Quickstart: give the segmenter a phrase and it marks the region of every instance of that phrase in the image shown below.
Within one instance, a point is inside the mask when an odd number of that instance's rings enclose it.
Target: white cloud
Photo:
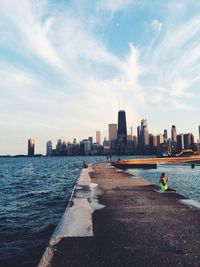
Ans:
[[[136,0],[108,0],[110,1],[106,0],[103,0],[99,1],[98,7],[99,9],[109,11],[116,12],[120,10],[125,10],[129,8],[135,4]]]
[[[7,33],[12,28],[11,37],[14,41],[15,39],[15,43],[18,42],[16,48],[20,53],[25,54],[32,53],[39,57],[46,62],[55,66],[55,67],[62,68],[61,62],[57,56],[55,50],[49,41],[47,36],[49,28],[41,23],[41,19],[42,18],[38,17],[39,11],[39,6],[36,7],[37,13],[32,12],[36,9],[32,8],[32,4],[35,7],[39,2],[43,3],[42,8],[43,9],[46,1],[38,1],[34,2],[25,0],[20,0],[20,5],[16,4],[15,0],[6,1],[2,0],[0,13],[2,17],[1,19],[5,18],[7,21]]]

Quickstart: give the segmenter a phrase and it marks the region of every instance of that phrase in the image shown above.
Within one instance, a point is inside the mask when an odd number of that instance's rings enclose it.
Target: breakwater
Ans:
[[[200,163],[200,156],[198,155],[193,155],[195,156],[183,157],[173,157],[153,158],[139,158],[125,159],[114,161],[113,160],[112,165],[118,168],[126,170],[126,169],[135,168],[151,169],[155,169],[157,168],[157,164],[165,163],[166,164],[192,164],[194,165],[195,163],[198,164]]]
[[[77,190],[83,190],[79,195],[74,192],[74,197],[71,202],[72,208],[77,206],[77,197],[85,200],[87,204],[82,206],[81,220],[78,221],[83,225],[84,230],[82,234],[79,230],[70,235],[70,230],[71,226],[62,222],[57,231],[51,239],[55,241],[50,244],[51,256],[47,258],[48,252],[41,261],[40,266],[147,266],[198,266],[200,259],[200,234],[199,230],[200,212],[197,202],[193,202],[183,196],[176,193],[160,193],[159,187],[143,179],[139,179],[121,171],[117,170],[109,164],[95,164],[92,169],[88,173],[88,179],[89,185],[78,185]],[[64,230],[60,236],[59,228]],[[95,188],[94,195],[91,188]],[[70,210],[69,205],[68,215]]]

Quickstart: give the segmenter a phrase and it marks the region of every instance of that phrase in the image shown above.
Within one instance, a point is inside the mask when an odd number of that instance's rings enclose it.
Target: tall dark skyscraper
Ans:
[[[127,142],[127,132],[126,119],[126,115],[124,110],[120,110],[118,113],[118,127],[117,132],[118,148],[118,152],[121,154],[125,153],[125,149]]]
[[[35,143],[34,139],[29,139],[28,142],[28,156],[31,156],[29,157],[34,156]]]
[[[118,142],[125,144],[127,143],[127,132],[126,119],[126,115],[124,110],[120,110],[118,113],[118,128],[117,132]]]

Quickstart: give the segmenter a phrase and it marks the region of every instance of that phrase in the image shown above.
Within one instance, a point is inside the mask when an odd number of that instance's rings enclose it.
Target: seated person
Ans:
[[[160,179],[159,184],[162,191],[170,190],[168,184],[168,180],[170,180],[166,177],[166,173],[162,173]]]
[[[84,160],[83,164],[83,168],[88,168],[88,166]]]

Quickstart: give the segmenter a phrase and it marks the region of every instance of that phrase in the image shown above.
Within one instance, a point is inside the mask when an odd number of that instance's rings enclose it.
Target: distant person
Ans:
[[[86,164],[85,160],[83,163],[83,168],[88,168],[88,164]]]
[[[169,178],[166,177],[166,173],[162,173],[160,179],[159,184],[162,191],[176,191],[174,190],[169,188],[168,184]]]

